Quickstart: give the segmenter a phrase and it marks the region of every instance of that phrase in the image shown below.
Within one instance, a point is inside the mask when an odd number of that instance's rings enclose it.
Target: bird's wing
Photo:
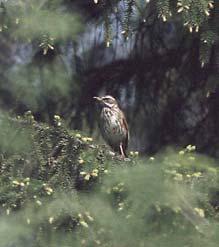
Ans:
[[[123,117],[122,120],[125,127],[127,131],[127,133],[124,139],[123,143],[124,147],[124,150],[125,152],[128,147],[129,135],[129,130],[127,122],[125,117],[123,113]]]

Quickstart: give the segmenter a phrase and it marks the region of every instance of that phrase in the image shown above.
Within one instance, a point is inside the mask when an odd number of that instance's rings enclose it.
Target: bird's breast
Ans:
[[[108,137],[113,136],[111,137],[115,140],[113,141],[118,141],[124,137],[124,128],[122,128],[121,118],[119,111],[115,109],[111,110],[110,108],[103,108],[102,112],[101,113],[101,121],[102,125],[101,127],[103,134],[107,135]]]

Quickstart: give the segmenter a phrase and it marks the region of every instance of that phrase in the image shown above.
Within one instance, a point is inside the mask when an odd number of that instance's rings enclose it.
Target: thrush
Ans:
[[[102,135],[107,144],[116,152],[117,152],[124,157],[127,157],[127,153],[126,153],[128,145],[129,135],[128,125],[124,114],[122,110],[120,109],[116,99],[109,95],[101,97],[94,97],[94,98],[97,102],[100,108],[99,123],[99,127]]]

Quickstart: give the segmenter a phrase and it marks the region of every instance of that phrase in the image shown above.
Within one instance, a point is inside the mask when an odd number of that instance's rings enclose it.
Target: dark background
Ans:
[[[190,32],[184,24],[185,20],[177,13],[166,21],[159,17],[159,9],[155,2],[137,1],[139,9],[131,3],[136,1],[101,1],[97,4],[92,1],[65,1],[40,1],[32,7],[28,5],[24,6],[14,2],[1,4],[1,15],[2,31],[0,35],[0,106],[2,111],[20,115],[30,109],[37,120],[52,123],[53,115],[57,114],[66,120],[67,125],[73,129],[85,130],[89,134],[98,139],[97,120],[97,113],[92,97],[96,95],[110,94],[118,99],[121,107],[125,112],[129,124],[131,137],[130,150],[137,150],[144,154],[152,154],[169,145],[180,146],[192,144],[197,146],[197,150],[218,157],[219,135],[219,86],[219,46],[218,41],[219,19],[219,4],[215,3],[214,8],[210,10],[210,15],[198,32]],[[54,12],[58,16],[41,15],[40,10]],[[176,1],[171,1],[173,10],[176,7]],[[163,8],[167,1],[163,1]]]

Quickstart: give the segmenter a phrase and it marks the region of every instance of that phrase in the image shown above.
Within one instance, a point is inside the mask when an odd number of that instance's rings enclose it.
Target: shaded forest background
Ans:
[[[219,137],[218,133],[219,113],[219,2],[209,0],[39,0],[9,0],[0,2],[0,185],[0,247],[58,247],[87,246],[118,247],[127,246],[152,247],[163,246],[195,247],[199,246],[218,247],[219,211],[219,176],[218,155]],[[98,114],[92,96],[110,94],[117,98],[128,119],[131,136],[129,158],[123,160],[111,152],[107,145],[102,145],[97,125]]]
[[[218,156],[218,104],[219,56],[218,39],[219,21],[218,17],[219,9],[218,2],[198,1],[192,5],[191,1],[82,1],[69,1],[16,1],[1,2],[1,62],[0,102],[2,110],[21,114],[30,109],[37,120],[50,123],[55,113],[61,115],[71,128],[84,130],[97,136],[97,113],[92,97],[96,95],[111,94],[117,98],[128,119],[131,135],[130,147],[143,153],[153,154],[167,145],[184,146],[191,143],[197,146],[199,151]]]

